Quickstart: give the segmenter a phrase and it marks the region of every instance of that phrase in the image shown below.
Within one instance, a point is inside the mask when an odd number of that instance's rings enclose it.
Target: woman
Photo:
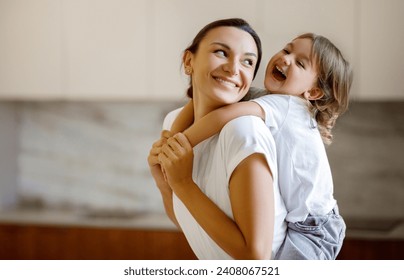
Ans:
[[[184,233],[191,247],[199,259],[269,259],[273,257],[284,239],[286,227],[284,220],[286,213],[283,202],[280,197],[277,181],[276,152],[274,140],[262,121],[258,117],[245,116],[229,122],[220,133],[202,142],[193,149],[185,136],[181,133],[166,141],[172,134],[168,131],[163,131],[161,139],[154,143],[148,159],[151,172],[161,192],[167,214],[179,227]],[[254,31],[243,19],[227,19],[216,21],[207,25],[198,33],[190,47],[185,50],[183,57],[184,72],[190,76],[190,87],[187,95],[193,99],[194,121],[198,120],[208,113],[222,106],[238,102],[245,96],[257,71],[261,58],[261,46],[259,38]],[[163,129],[170,129],[179,109],[168,114],[163,125]]]

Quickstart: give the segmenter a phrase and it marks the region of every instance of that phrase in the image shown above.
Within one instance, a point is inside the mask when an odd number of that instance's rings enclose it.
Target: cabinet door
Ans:
[[[56,98],[61,97],[61,45],[60,22],[60,1],[48,0],[24,1],[2,0],[0,6],[0,99],[35,99],[49,97]]]
[[[152,14],[153,1],[143,0],[135,0],[102,1],[90,0],[72,1],[67,0],[63,2],[63,13],[64,51],[63,56],[65,63],[63,67],[64,87],[67,98],[76,100],[95,99],[99,100],[144,99],[150,96],[152,79],[150,74],[152,70],[153,53]]]
[[[374,0],[360,1],[360,9],[361,13],[360,22],[358,54],[358,59],[360,63],[355,70],[360,87],[359,97],[363,100],[404,100],[404,85],[403,81],[404,65],[404,38],[403,34],[404,20],[403,14],[404,8],[404,1],[400,0],[390,0],[384,1]]]

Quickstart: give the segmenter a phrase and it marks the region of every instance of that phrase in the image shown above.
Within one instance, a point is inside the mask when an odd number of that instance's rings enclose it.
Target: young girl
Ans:
[[[217,133],[232,119],[245,115],[254,115],[263,119],[273,135],[276,144],[280,191],[288,212],[286,218],[288,230],[284,243],[276,255],[276,259],[335,259],[340,251],[345,234],[345,224],[338,212],[337,203],[333,196],[333,182],[330,168],[323,142],[330,145],[332,138],[331,132],[336,120],[348,107],[348,95],[352,81],[352,71],[348,63],[337,48],[327,39],[321,36],[309,33],[299,36],[286,45],[284,49],[273,56],[268,64],[264,83],[266,90],[250,89],[250,97],[259,97],[252,100],[229,105],[218,109],[208,114],[187,129],[183,133],[188,139],[192,146]],[[172,131],[182,131],[193,119],[192,100],[184,108],[173,125]],[[229,83],[229,88],[237,85]]]

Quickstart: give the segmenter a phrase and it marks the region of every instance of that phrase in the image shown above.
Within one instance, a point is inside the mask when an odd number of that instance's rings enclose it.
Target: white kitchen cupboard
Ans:
[[[352,93],[354,100],[395,100],[404,98],[404,85],[401,81],[404,40],[402,34],[404,2],[400,0],[345,0],[341,1],[327,0],[291,0],[287,2],[274,0],[229,0],[211,1],[161,0],[0,0],[0,100],[10,99],[59,100],[181,100],[187,86],[187,77],[181,73],[181,54],[199,29],[212,20],[229,17],[242,17],[249,21],[261,36],[264,49],[263,61],[254,85],[262,86],[266,63],[270,57],[292,38],[300,33],[310,31],[325,35],[338,45],[354,67],[354,82]]]
[[[403,81],[404,75],[404,37],[403,33],[404,25],[404,1],[400,0],[388,0],[384,1],[376,0],[362,0],[360,7],[360,29],[359,36],[356,41],[356,51],[355,55],[358,62],[356,73],[356,81],[359,86],[358,93],[358,99],[363,100],[404,100],[404,85]]]
[[[150,83],[153,83],[150,73],[154,66],[150,62],[153,55],[153,27],[152,18],[154,2],[145,0],[96,1],[92,0],[45,0],[25,1],[1,0],[0,5],[0,99],[67,100],[103,100],[136,99],[147,98],[151,93]]]
[[[154,66],[150,62],[153,55],[153,28],[152,19],[154,2],[147,0],[128,0],[110,1],[106,0],[100,1],[88,0],[72,1],[64,0],[62,12],[63,17],[62,21],[64,34],[64,57],[65,65],[63,66],[64,94],[67,98],[75,100],[90,99],[94,100],[101,99],[111,100],[122,99],[145,99],[152,94],[150,72]]]
[[[62,59],[61,50],[62,46],[61,27],[61,12],[60,1],[48,0],[25,1],[21,0],[0,0],[0,98],[5,99],[35,99],[47,97],[62,98],[62,80],[61,73]]]

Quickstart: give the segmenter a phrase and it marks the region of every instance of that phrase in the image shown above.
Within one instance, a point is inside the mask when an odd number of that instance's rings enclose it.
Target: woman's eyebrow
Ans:
[[[227,45],[227,44],[219,42],[212,42],[211,45],[219,45],[228,50],[231,50],[230,46]],[[257,57],[257,54],[256,54],[252,52],[246,52],[245,55]]]
[[[212,42],[211,45],[219,45],[229,50],[231,49],[228,45],[220,42]]]

